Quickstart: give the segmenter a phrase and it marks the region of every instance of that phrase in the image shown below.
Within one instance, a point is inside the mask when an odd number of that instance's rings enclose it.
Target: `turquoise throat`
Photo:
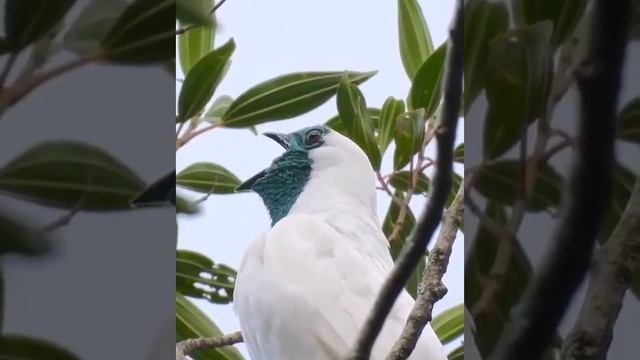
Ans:
[[[265,170],[265,175],[258,180],[253,184],[252,188],[262,199],[269,212],[272,221],[271,226],[275,225],[278,221],[287,215],[308,181],[311,173],[311,162],[306,151],[296,150],[289,150],[279,157],[275,159],[270,167]]]

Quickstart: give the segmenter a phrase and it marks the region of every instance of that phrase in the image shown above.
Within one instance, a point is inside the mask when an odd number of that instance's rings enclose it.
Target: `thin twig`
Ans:
[[[575,73],[580,97],[581,113],[577,140],[578,146],[576,165],[571,177],[570,194],[559,228],[551,242],[552,247],[534,282],[523,298],[521,308],[513,316],[505,331],[506,337],[500,340],[496,347],[497,360],[519,359],[524,360],[540,359],[551,342],[572,297],[588,270],[594,243],[610,204],[613,185],[613,168],[615,161],[616,111],[630,23],[631,4],[630,0],[612,2],[604,0],[596,0],[587,56]]]
[[[403,200],[395,196],[391,190],[390,191],[389,185],[382,176],[380,172],[376,170],[376,175],[378,180],[380,184],[381,185],[379,189],[385,191],[392,200],[394,202],[400,206],[404,206],[404,204]]]
[[[446,214],[437,240],[429,255],[427,266],[423,274],[422,287],[423,291],[417,295],[416,301],[402,332],[386,359],[391,360],[403,360],[408,358],[415,346],[424,328],[432,319],[432,312],[434,304],[445,296],[447,290],[442,280],[448,265],[454,241],[463,220],[464,210],[464,186],[460,186],[454,199]]]
[[[188,131],[181,137],[176,140],[176,149],[178,149],[185,145],[190,141],[197,136],[201,134],[209,131],[218,127],[222,126],[222,123],[216,122],[198,130],[192,131]]]
[[[406,245],[408,251],[403,251],[397,260],[396,265],[385,282],[358,336],[351,353],[346,358],[352,360],[370,360],[372,348],[396,299],[403,289],[406,282],[421,259],[435,230],[441,221],[443,210],[449,195],[452,184],[453,170],[453,156],[456,132],[461,102],[463,62],[463,0],[457,0],[453,26],[450,30],[450,35],[445,78],[444,96],[442,112],[440,123],[435,131],[437,142],[437,162],[433,179],[434,189],[413,235]]]
[[[176,360],[187,360],[186,355],[187,356],[197,351],[204,351],[232,345],[243,342],[242,334],[238,331],[230,334],[212,338],[197,338],[184,340],[176,344]]]
[[[640,177],[638,177],[625,210],[611,236],[602,247],[595,262],[591,280],[578,319],[563,345],[563,359],[571,360],[575,359],[590,360],[596,360],[605,359],[613,336],[613,329],[622,306],[624,297],[635,275],[640,272]]]

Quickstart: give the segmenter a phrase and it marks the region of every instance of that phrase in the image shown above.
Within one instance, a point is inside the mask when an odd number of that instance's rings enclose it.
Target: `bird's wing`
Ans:
[[[306,215],[294,215],[286,217],[267,233],[264,244],[263,254],[265,267],[294,293],[307,299],[310,312],[320,314],[312,318],[317,323],[311,324],[321,342],[331,347],[336,340],[325,336],[336,333],[342,340],[335,352],[342,353],[349,347],[353,345],[362,326],[389,271],[388,266],[379,263],[374,252],[366,251],[365,239],[354,239],[352,234],[347,235],[342,231],[315,217]],[[396,302],[375,345],[372,359],[384,358],[399,335],[413,306],[413,300],[408,293],[403,292]],[[445,360],[444,352],[432,329],[428,327],[410,359]],[[385,236],[381,234],[368,234],[366,229],[360,236]]]

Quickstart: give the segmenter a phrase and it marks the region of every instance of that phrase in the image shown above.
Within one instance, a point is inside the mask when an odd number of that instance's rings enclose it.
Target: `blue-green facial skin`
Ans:
[[[274,160],[270,167],[266,169],[265,174],[252,185],[252,190],[259,194],[268,210],[272,220],[271,227],[288,214],[291,208],[303,190],[310,177],[312,166],[312,161],[309,157],[309,151],[324,144],[324,136],[331,130],[323,126],[313,126],[289,134],[288,144],[289,148],[284,154]],[[311,134],[321,134],[321,139],[317,142],[309,143],[308,139]]]

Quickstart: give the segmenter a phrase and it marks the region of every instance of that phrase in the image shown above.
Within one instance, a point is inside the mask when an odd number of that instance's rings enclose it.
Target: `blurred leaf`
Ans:
[[[400,53],[403,65],[410,80],[412,80],[423,62],[434,50],[430,34],[420,6],[416,0],[398,0],[398,23],[399,35]]]
[[[425,117],[431,117],[435,112],[439,105],[442,95],[442,79],[444,72],[445,64],[445,60],[447,52],[447,44],[446,42],[431,54],[430,54],[418,70],[412,82],[411,88],[408,100],[408,105],[409,109],[413,110],[421,108],[425,109]]]
[[[177,185],[187,189],[203,193],[224,194],[231,194],[235,192],[235,188],[241,184],[241,181],[234,175],[222,166],[216,164],[203,162],[199,162],[191,165],[180,172],[177,176]]]
[[[634,0],[632,3],[633,8],[633,12],[631,25],[631,29],[630,40],[640,40],[640,0]]]
[[[104,0],[102,1],[92,1],[87,4],[64,36],[64,46],[69,50],[80,53],[87,53],[99,49],[101,43],[126,7],[128,3],[124,0]]]
[[[11,51],[11,50],[8,43],[7,44],[6,38],[2,37],[0,37],[0,55],[3,55]]]
[[[374,170],[379,170],[381,159],[379,149],[375,140],[373,127],[369,118],[366,103],[363,95],[360,91],[357,86],[351,83],[347,75],[345,75],[339,85],[337,93],[337,106],[340,118],[345,126],[350,138],[363,150],[368,157]]]
[[[459,346],[453,350],[447,355],[447,359],[450,360],[464,360],[464,345],[461,345]]]
[[[548,20],[553,21],[553,33],[551,40],[554,47],[559,45],[565,41],[573,32],[585,12],[587,0],[567,0],[563,1],[551,0],[512,0],[512,6],[515,23],[519,26],[526,25],[530,25],[541,21]]]
[[[378,142],[381,154],[385,154],[384,153],[393,139],[396,127],[396,121],[398,116],[405,112],[405,106],[404,101],[389,96],[385,101],[382,107],[380,116],[378,136]]]
[[[12,50],[20,50],[39,39],[44,37],[60,23],[74,4],[76,0],[59,0],[55,1],[45,0],[5,0],[4,18],[5,34],[7,43]]]
[[[181,7],[185,7],[185,4],[194,4],[189,6],[202,7],[204,13],[205,19],[209,22],[208,26],[198,26],[178,36],[177,39],[179,47],[179,57],[183,74],[187,74],[192,67],[203,57],[213,49],[216,29],[210,27],[214,25],[213,18],[209,13],[214,5],[214,0],[199,0],[195,1],[189,0],[183,0],[177,2],[176,6],[177,10]],[[181,23],[179,24],[183,27],[186,23]]]
[[[80,199],[84,197],[79,209],[93,211],[108,211],[130,209],[129,200],[144,189],[145,185],[139,177],[126,166],[101,149],[90,145],[71,141],[49,141],[34,146],[0,169],[0,191],[47,206],[67,209],[77,206]]]
[[[489,108],[487,114],[484,130],[484,155],[492,160],[503,154],[519,141],[523,130],[523,126],[527,126],[543,113],[549,91],[552,74],[552,52],[550,44],[552,25],[548,20],[537,24],[509,31],[496,37],[489,45],[488,75],[486,89]]]
[[[485,85],[487,66],[487,60],[489,48],[489,42],[497,35],[507,30],[509,21],[509,16],[506,4],[499,2],[497,3],[484,0],[467,1],[464,10],[464,106],[465,114],[473,102]]]
[[[200,26],[209,27],[213,24],[212,16],[210,13],[213,8],[213,0],[176,0],[176,18],[183,24],[191,24]]]
[[[505,205],[513,205],[516,200],[520,186],[520,171],[521,163],[516,160],[503,160],[484,166],[480,169],[474,185],[477,190],[487,199]],[[563,179],[559,173],[546,163],[539,165],[538,174],[528,206],[529,211],[537,212],[552,209],[557,209],[561,203],[563,188]]]
[[[186,76],[179,95],[178,104],[178,122],[183,122],[191,118],[202,111],[213,95],[218,85],[224,76],[230,64],[230,58],[235,49],[235,42],[231,38],[227,43],[206,55],[196,63]]]
[[[40,360],[44,359],[51,360],[79,360],[80,358],[68,350],[56,344],[43,340],[21,335],[0,335],[0,359],[25,360]]]
[[[400,171],[395,173],[390,177],[389,182],[396,190],[400,190],[405,192],[409,189],[411,182],[411,171]],[[430,180],[424,173],[420,172],[416,184],[416,188],[414,189],[414,193],[421,194],[426,194],[429,190],[431,185]]]
[[[445,310],[439,314],[433,319],[431,324],[435,332],[442,343],[445,344],[449,343],[464,334],[464,304],[460,304]]]
[[[617,163],[614,172],[614,184],[612,201],[610,209],[605,219],[602,229],[602,233],[600,239],[602,243],[608,239],[617,225],[627,205],[630,195],[635,183],[636,178],[636,174],[619,163]]]
[[[338,132],[339,133],[348,137],[349,136],[341,119],[339,115],[335,115],[335,116],[328,120],[324,125]],[[374,108],[367,108],[367,111],[370,122],[375,129],[380,121],[380,109]]]
[[[451,204],[456,196],[457,192],[463,181],[463,178],[459,175],[455,173],[454,172],[452,179],[452,186],[451,191],[447,200],[446,207],[448,208]],[[461,226],[460,231],[464,231],[463,226]]]
[[[134,197],[130,202],[133,207],[159,206],[166,205],[176,205],[176,192],[175,194],[176,178],[175,171],[172,171],[165,175],[147,187],[139,194]]]
[[[460,163],[464,164],[464,143],[461,143],[455,148],[454,153],[454,161]]]
[[[618,136],[623,140],[635,143],[640,145],[640,97],[636,97],[627,103],[622,110],[619,116],[619,131]]]
[[[223,117],[233,101],[233,98],[227,95],[222,95],[215,100],[211,105],[207,111],[205,115],[205,120],[212,123],[220,121],[222,117]]]
[[[181,294],[176,293],[176,341],[178,342],[183,340],[201,337],[218,337],[224,335],[216,325],[209,319],[207,315]],[[211,349],[204,351],[195,352],[189,356],[196,360],[244,360],[242,356],[233,346],[226,346],[226,347]]]
[[[396,147],[394,153],[394,170],[399,170],[407,165],[415,154],[422,150],[422,146],[424,141],[426,120],[424,109],[418,109],[418,110],[407,112],[397,117],[396,122],[396,126],[394,136]]]
[[[225,127],[240,128],[267,122],[288,119],[304,114],[318,107],[330,99],[336,92],[342,76],[344,72],[307,72],[303,73],[294,73],[280,76],[261,83],[246,91],[235,100],[227,111],[223,120]],[[359,84],[367,80],[375,74],[375,72],[362,73],[352,72],[347,72],[351,83]]]
[[[175,0],[134,0],[121,14],[102,41],[101,46],[104,52],[104,60],[124,64],[141,64],[166,61],[175,57]]]
[[[199,213],[200,209],[199,209],[198,205],[189,200],[185,198],[180,196],[176,196],[176,214],[180,214],[191,215]]]
[[[176,259],[176,291],[186,296],[197,298],[205,299],[213,303],[224,304],[232,302],[236,275],[236,271],[229,267],[223,264],[216,264],[203,254],[187,250],[177,250]]]
[[[35,256],[44,254],[51,250],[53,245],[50,238],[46,234],[37,231],[31,226],[17,220],[6,211],[0,211],[0,232],[1,236],[0,243],[0,256],[9,253],[15,253],[28,256]]]

